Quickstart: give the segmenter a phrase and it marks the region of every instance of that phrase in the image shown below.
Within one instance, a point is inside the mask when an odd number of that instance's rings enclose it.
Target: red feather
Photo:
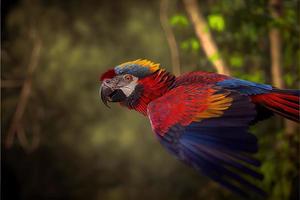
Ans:
[[[147,114],[147,105],[152,101],[163,95],[173,87],[176,86],[194,84],[196,83],[199,84],[199,88],[212,84],[218,81],[223,80],[228,78],[227,76],[209,72],[193,72],[185,74],[177,78],[169,73],[163,70],[159,70],[152,75],[139,80],[139,84],[143,85],[143,93],[140,98],[138,105],[132,108],[145,115]]]
[[[276,113],[294,121],[299,121],[300,112],[299,111],[299,104],[300,100],[299,96],[291,94],[287,94],[278,92],[273,92],[271,93],[263,94],[251,96],[252,101],[255,103],[263,104],[264,106],[275,113]]]
[[[182,85],[175,88],[166,93],[166,94],[150,103],[148,107],[149,113],[149,117],[151,120],[152,126],[155,132],[156,132],[163,136],[167,132],[171,126],[178,124],[184,126],[188,125],[194,121],[200,121],[203,119],[213,118],[222,116],[225,110],[226,110],[231,106],[233,99],[227,96],[231,93],[227,91],[219,91],[213,88],[209,85],[205,87],[201,85],[197,84],[192,84],[190,85]]]
[[[209,84],[213,84],[215,83],[229,78],[230,77],[220,74],[215,74],[217,73],[198,71],[194,71],[196,72],[192,72],[184,74],[178,77],[175,82],[174,85],[183,85],[192,84],[196,83],[205,85]]]
[[[100,78],[100,81],[103,81],[105,79],[110,79],[114,77],[115,75],[116,77],[116,74],[114,70],[115,69],[109,69],[109,70],[102,74]]]
[[[144,115],[147,115],[147,107],[150,102],[165,94],[170,88],[171,84],[174,82],[175,76],[163,70],[160,70],[149,76],[139,80],[139,84],[143,86],[143,91],[139,99],[139,103],[131,109],[134,109]]]

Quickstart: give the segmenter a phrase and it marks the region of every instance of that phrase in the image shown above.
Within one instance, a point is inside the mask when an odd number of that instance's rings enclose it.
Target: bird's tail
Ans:
[[[299,110],[300,106],[300,90],[291,90],[277,89],[273,89],[271,93],[255,95],[251,97],[254,103],[261,105],[271,111],[286,118],[299,123],[300,119],[300,114]]]

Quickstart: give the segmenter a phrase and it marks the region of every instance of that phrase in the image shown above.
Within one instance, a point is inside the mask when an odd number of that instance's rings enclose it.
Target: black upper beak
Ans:
[[[110,107],[107,102],[111,100],[109,98],[110,94],[114,91],[109,87],[107,86],[102,84],[100,88],[100,94],[102,102],[106,105],[104,106],[106,106],[110,108]]]
[[[114,90],[109,87],[109,86],[102,84],[100,90],[100,94],[102,102],[108,107],[110,108],[107,102],[119,102],[123,101],[127,98],[126,96],[121,89],[116,89]]]

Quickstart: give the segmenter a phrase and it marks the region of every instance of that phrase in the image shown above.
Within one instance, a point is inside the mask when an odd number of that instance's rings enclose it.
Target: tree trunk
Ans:
[[[171,55],[173,73],[177,76],[180,75],[180,61],[178,47],[175,36],[170,25],[169,26],[168,15],[168,10],[169,0],[161,0],[160,7],[160,19],[162,27],[165,33],[166,37],[169,47]]]
[[[213,64],[213,65],[217,72],[222,74],[229,75],[230,75],[230,71],[221,57],[216,44],[213,39],[209,30],[209,28],[202,14],[200,9],[198,9],[199,6],[196,0],[183,0],[187,12],[191,20],[195,30],[197,36],[200,41],[204,51],[206,55]]]
[[[271,64],[271,69],[273,85],[276,87],[280,88],[284,88],[284,85],[282,77],[282,73],[281,60],[282,60],[281,55],[281,37],[279,29],[276,27],[272,27],[269,33],[270,44]],[[274,19],[280,17],[281,8],[281,4],[280,0],[270,0],[270,10],[271,14]]]
[[[285,88],[285,85],[283,80],[282,65],[282,56],[281,58],[282,52],[282,44],[280,30],[276,27],[272,27],[269,33],[270,44],[271,64],[272,81],[274,86],[280,88]],[[275,19],[280,17],[282,11],[282,7],[281,0],[270,0],[269,4],[272,17]],[[293,135],[296,131],[297,127],[296,123],[289,120],[285,119],[285,133],[288,135]]]

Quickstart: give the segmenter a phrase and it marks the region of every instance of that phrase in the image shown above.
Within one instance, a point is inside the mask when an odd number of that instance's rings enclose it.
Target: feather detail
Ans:
[[[234,78],[230,78],[216,83],[217,86],[221,86],[222,88],[231,89],[239,92],[242,94],[249,95],[253,95],[260,94],[268,92],[272,90],[272,86],[265,84],[256,83],[249,81]]]
[[[135,91],[136,92],[131,95],[137,95],[136,99],[133,103],[131,98],[133,97],[129,96],[129,102],[123,103],[121,104],[126,106],[130,109],[133,109],[143,114],[143,115],[147,115],[147,107],[150,102],[160,97],[166,93],[168,90],[169,92],[170,87],[175,79],[175,76],[172,75],[164,70],[160,69],[152,74],[152,75],[139,79],[137,88],[138,87],[140,87],[140,89]]]
[[[176,78],[176,80],[174,83],[174,87],[180,86],[180,85],[199,84],[206,85],[210,84],[214,84],[216,83],[230,78],[230,77],[223,75],[211,72],[195,71],[196,72],[192,72],[184,74]]]
[[[299,93],[290,91],[275,89],[275,91],[269,93],[257,95],[252,96],[252,101],[263,106],[269,110],[273,112],[289,119],[293,121],[298,122],[300,121],[300,98]]]
[[[258,148],[256,137],[248,132],[248,125],[254,119],[256,114],[254,105],[247,96],[235,92],[224,90],[217,90],[210,88],[198,88],[198,91],[183,85],[173,89],[162,97],[149,104],[148,108],[148,112],[152,127],[160,141],[170,152],[184,162],[215,181],[234,192],[247,198],[249,190],[265,197],[265,192],[248,180],[251,179],[263,180],[263,175],[253,168],[260,166],[260,162],[251,155],[257,152]],[[193,108],[199,107],[199,104],[205,104],[204,108],[199,109],[203,114],[206,110],[215,109],[217,113],[222,110],[221,116],[208,115],[208,118],[204,118],[185,124],[181,122],[182,118],[188,117],[193,120]],[[178,104],[177,96],[185,96],[181,88],[186,88],[186,94],[190,94],[185,99],[182,104]],[[161,127],[169,123],[168,117],[173,119],[173,123],[166,130],[163,134],[159,131],[165,131],[165,129]],[[178,110],[177,114],[167,111],[172,109],[172,105]],[[175,92],[173,98],[167,98],[171,91]],[[179,107],[183,104],[188,104],[188,106]],[[214,106],[210,107],[208,101]],[[206,94],[206,97],[198,94]],[[196,98],[193,97],[197,91]],[[161,108],[166,106],[167,110]],[[203,89],[203,93],[199,92]],[[223,110],[226,106],[228,108]]]
[[[225,110],[231,105],[232,99],[233,98],[226,98],[224,97],[228,96],[229,92],[227,92],[223,94],[216,94],[209,97],[208,98],[208,106],[206,110],[198,114],[194,119],[195,121],[198,120],[206,118],[217,117],[222,115],[224,110]]]
[[[101,75],[100,80],[101,81],[103,81],[105,79],[110,79],[114,77],[115,76],[116,76],[115,70],[114,69],[110,69],[108,70],[104,73]]]
[[[115,70],[117,74],[130,74],[135,76],[141,78],[148,76],[157,71],[160,70],[160,64],[144,59],[140,59],[136,60],[123,63],[115,67]]]
[[[176,123],[185,126],[189,124],[193,121],[201,121],[199,120],[210,118],[222,116],[224,112],[231,104],[232,98],[227,96],[230,94],[228,91],[217,91],[209,86],[204,87],[198,84],[191,85],[184,85],[174,88],[167,93],[161,98],[156,99],[154,102],[149,104],[148,109],[152,111],[148,114],[157,133],[158,132],[162,135],[164,135],[170,127]],[[162,112],[165,115],[161,115]],[[161,123],[162,120],[165,123]]]

